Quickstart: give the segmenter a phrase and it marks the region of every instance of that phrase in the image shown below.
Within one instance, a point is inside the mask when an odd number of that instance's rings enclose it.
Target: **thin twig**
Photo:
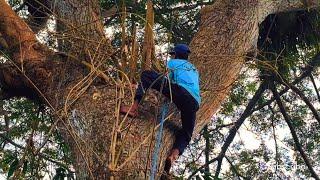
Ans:
[[[226,156],[225,157],[226,159],[230,165],[233,172],[237,175],[238,179],[239,180],[241,180],[240,176],[241,177],[245,179],[247,178],[245,177],[239,173],[235,166],[233,164],[231,160]]]
[[[270,106],[272,105],[268,105],[269,108],[272,114],[271,118],[272,122],[271,123],[272,125],[273,135],[275,146],[275,163],[276,161],[275,172],[276,176],[278,176],[278,171],[277,173],[278,169],[279,153],[277,140],[276,131],[274,119],[275,113],[272,107]]]

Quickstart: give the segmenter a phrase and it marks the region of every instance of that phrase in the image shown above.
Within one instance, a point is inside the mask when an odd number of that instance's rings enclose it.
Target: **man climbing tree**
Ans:
[[[188,57],[191,51],[187,45],[178,43],[170,54],[175,58],[168,60],[167,67],[169,71],[169,78],[165,78],[165,74],[159,74],[155,71],[149,70],[142,72],[141,77],[141,81],[136,92],[134,104],[131,106],[122,106],[120,110],[123,113],[133,117],[137,116],[138,110],[138,106],[143,97],[145,92],[148,88],[152,88],[160,92],[168,98],[172,100],[177,107],[181,112],[182,129],[178,133],[176,136],[176,140],[170,153],[166,160],[165,169],[164,169],[168,174],[172,164],[184,150],[190,142],[195,123],[196,113],[199,108],[200,102],[201,102],[199,84],[199,75],[195,66],[188,61]]]
[[[42,44],[37,38],[37,33],[32,30],[25,19],[18,16],[5,0],[0,0],[0,27],[2,56],[4,60],[0,67],[0,77],[1,89],[8,99],[12,97],[27,97],[35,101],[40,100],[51,109],[53,118],[49,133],[42,144],[36,144],[36,150],[32,146],[24,148],[24,152],[38,155],[43,152],[44,145],[48,142],[54,129],[58,130],[64,140],[69,146],[77,179],[143,179],[142,176],[147,176],[149,167],[149,152],[148,148],[152,142],[152,124],[139,117],[140,121],[129,123],[118,116],[118,108],[123,101],[128,101],[128,94],[124,94],[124,86],[120,79],[115,79],[115,75],[119,73],[120,58],[116,57],[117,51],[105,33],[105,26],[106,22],[102,21],[99,1],[82,1],[60,0],[52,1],[52,5],[43,9],[50,9],[48,16],[53,17],[57,25],[52,43]],[[256,48],[259,32],[259,24],[270,14],[275,14],[279,13],[319,7],[319,2],[315,0],[302,1],[222,0],[216,0],[214,4],[202,8],[200,25],[190,44],[192,51],[189,60],[196,65],[203,79],[202,89],[206,91],[202,93],[202,102],[195,125],[194,132],[199,133],[217,111],[237,78],[241,69],[245,63],[246,54]],[[159,169],[163,169],[162,162],[174,160],[170,154],[168,159],[166,155],[172,148],[172,133],[167,130],[164,134],[162,151],[159,155],[161,159]],[[236,133],[243,120],[235,126],[218,158],[217,178],[221,167],[221,163],[224,159],[227,149]],[[16,178],[21,171],[26,158],[21,158],[16,169]],[[154,118],[152,113],[146,112],[146,116]],[[148,109],[146,102],[140,109]],[[190,141],[184,135],[184,144]],[[175,123],[175,117],[169,121]],[[317,177],[316,173],[312,173],[312,177]],[[179,149],[176,153],[182,154]]]

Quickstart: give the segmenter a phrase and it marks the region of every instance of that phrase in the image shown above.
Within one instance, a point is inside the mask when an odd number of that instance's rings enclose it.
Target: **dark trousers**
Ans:
[[[160,92],[168,98],[170,99],[170,91],[171,93],[172,99],[177,107],[181,112],[182,129],[180,129],[176,135],[176,140],[173,147],[178,149],[181,155],[189,143],[191,139],[194,128],[196,116],[196,113],[199,108],[198,102],[194,99],[192,95],[184,88],[176,84],[170,84],[171,88],[171,92],[170,89],[168,79],[154,71],[148,71],[143,71],[141,75],[141,81],[136,92],[135,100],[137,100],[140,102],[146,90],[150,88],[154,89]]]

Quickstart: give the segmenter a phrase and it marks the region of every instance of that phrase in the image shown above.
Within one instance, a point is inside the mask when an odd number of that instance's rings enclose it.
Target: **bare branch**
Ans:
[[[213,132],[223,128],[229,127],[235,124],[234,123],[234,122],[226,124],[218,125],[213,129],[208,129],[209,132]]]
[[[218,178],[221,171],[222,163],[223,157],[224,159],[225,154],[224,153],[222,157],[221,154],[221,152],[218,157],[221,157],[219,158],[218,158],[218,162],[215,174],[215,178],[219,179]]]
[[[317,111],[312,104],[308,99],[303,93],[303,92],[296,87],[290,83],[286,82],[286,80],[282,78],[283,79],[277,81],[279,82],[285,86],[289,87],[292,91],[299,95],[300,97],[306,104],[312,112],[315,118],[319,123],[320,125],[320,117]]]
[[[252,98],[249,102],[246,108],[240,118],[235,122],[233,127],[230,129],[228,137],[227,137],[223,146],[218,156],[219,157],[217,157],[213,159],[208,162],[210,164],[216,161],[218,161],[218,164],[216,172],[216,176],[218,176],[220,172],[221,168],[222,160],[225,155],[226,152],[233,140],[236,134],[236,133],[247,117],[251,115],[252,114],[252,110],[256,103],[259,99],[266,89],[266,85],[267,85],[265,81],[263,81],[258,89]],[[188,178],[189,179],[206,166],[206,164],[205,164],[193,172]]]
[[[235,137],[236,133],[247,117],[251,115],[252,114],[252,110],[255,105],[259,99],[266,89],[267,85],[266,81],[263,81],[258,89],[252,98],[249,102],[240,118],[235,122],[235,123],[231,130],[230,128],[229,134],[225,141],[225,142],[222,147],[219,157],[221,157],[225,156],[225,154],[230,145]],[[221,166],[218,166],[216,172],[216,176],[217,176],[221,169]]]
[[[278,144],[277,139],[275,126],[274,122],[275,118],[274,120],[275,113],[272,107],[270,106],[272,105],[268,105],[269,108],[272,114],[271,118],[272,122],[273,138],[274,138],[275,148],[275,163],[276,161],[275,173],[278,178],[282,178],[278,175],[277,171],[278,173],[279,152]]]
[[[314,79],[312,74],[309,75],[311,76],[309,76],[311,80],[316,93],[319,101],[320,103],[320,95],[318,90]]]
[[[193,172],[187,179],[190,180],[196,173],[200,171],[204,168],[205,168],[207,164],[205,164],[203,165]],[[220,159],[219,155],[218,157],[214,158],[209,161],[208,160],[208,164],[210,164]]]
[[[287,113],[283,103],[282,102],[280,98],[280,96],[276,89],[273,81],[271,81],[270,85],[271,91],[272,91],[279,108],[289,128],[291,133],[297,149],[302,157],[310,172],[313,178],[314,178],[317,180],[319,180],[319,178],[315,171],[314,170],[306,154],[302,148],[295,130],[293,124],[292,125],[292,120],[288,114]]]
[[[230,165],[233,172],[237,175],[239,180],[240,180],[240,176],[241,177],[245,179],[247,179],[245,176],[241,175],[233,164],[231,160],[226,156],[225,157],[226,159]]]
[[[205,164],[207,164],[207,166],[205,168],[205,172],[209,174],[210,172],[209,163],[208,165],[209,160],[210,148],[211,150],[210,145],[210,137],[208,129],[208,125],[207,125],[204,127],[203,136],[205,140],[205,152],[204,150],[205,156]]]

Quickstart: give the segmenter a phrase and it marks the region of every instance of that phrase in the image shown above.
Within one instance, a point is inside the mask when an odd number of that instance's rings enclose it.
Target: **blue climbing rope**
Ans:
[[[155,178],[157,170],[158,161],[159,157],[159,153],[161,145],[163,130],[163,126],[167,112],[168,112],[170,102],[172,102],[172,95],[170,95],[170,100],[171,101],[167,100],[166,99],[161,108],[160,126],[159,129],[156,139],[155,149],[153,153],[152,159],[152,163],[150,176],[150,180],[155,180]],[[165,61],[166,63],[165,63],[167,66],[167,61],[169,56],[170,43],[172,36],[171,38],[171,34],[173,27],[173,22],[172,20],[170,27],[170,34],[168,42],[167,57]],[[170,83],[169,81],[170,94],[171,94],[171,88]],[[163,84],[165,83],[165,79],[163,79]],[[167,79],[170,80],[169,76]],[[172,18],[172,15],[169,16]],[[167,67],[166,68],[167,70]]]
[[[162,139],[163,130],[163,126],[166,115],[168,111],[169,106],[169,102],[167,100],[162,106],[161,110],[160,125],[158,133],[156,139],[155,149],[153,155],[152,161],[152,165],[150,177],[150,180],[154,180],[155,178],[156,173],[157,169],[159,150],[160,152],[160,147]]]

